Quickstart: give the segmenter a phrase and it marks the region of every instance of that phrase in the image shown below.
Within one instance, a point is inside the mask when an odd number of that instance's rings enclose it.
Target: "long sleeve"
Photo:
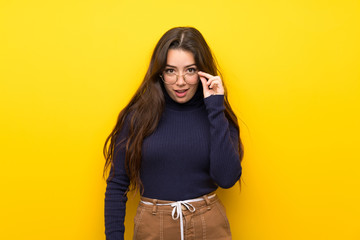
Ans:
[[[114,153],[114,168],[111,168],[109,176],[107,181],[107,185],[105,195],[105,234],[107,240],[123,240],[125,228],[124,223],[127,198],[125,193],[129,186],[130,181],[126,172],[125,167],[125,147],[120,147],[116,146]],[[127,131],[127,127],[125,126],[117,139],[118,140],[122,139]],[[116,171],[114,176],[110,181],[113,171]]]
[[[208,117],[210,124],[210,175],[217,185],[223,188],[230,188],[238,181],[242,173],[242,166],[241,168],[239,153],[237,149],[239,141],[239,133],[233,124],[230,123],[226,117],[224,111],[225,108],[224,103],[224,95],[213,95],[203,99],[208,113]]]

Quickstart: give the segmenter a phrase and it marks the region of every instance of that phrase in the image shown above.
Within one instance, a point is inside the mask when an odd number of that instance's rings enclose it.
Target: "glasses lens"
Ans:
[[[167,84],[174,84],[176,82],[177,78],[176,74],[174,73],[165,73],[164,76],[163,81]]]
[[[197,72],[192,72],[194,73],[187,73],[185,76],[185,81],[189,84],[193,84],[197,83],[198,77],[198,76]]]

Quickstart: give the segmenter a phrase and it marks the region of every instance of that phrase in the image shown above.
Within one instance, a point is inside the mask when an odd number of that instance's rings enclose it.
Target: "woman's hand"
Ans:
[[[218,76],[213,76],[207,73],[199,71],[198,74],[202,83],[203,89],[204,98],[206,98],[212,95],[222,95],[224,94],[224,90],[221,78]]]

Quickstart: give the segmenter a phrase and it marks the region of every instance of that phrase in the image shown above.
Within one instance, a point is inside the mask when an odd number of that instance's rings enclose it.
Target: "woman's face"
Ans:
[[[175,101],[179,103],[185,103],[193,97],[196,92],[199,83],[197,74],[196,75],[196,84],[188,84],[184,79],[183,75],[188,73],[193,73],[197,68],[193,54],[191,52],[180,49],[169,49],[167,55],[167,63],[164,72],[163,77],[165,81],[164,85],[167,92],[171,98]],[[171,73],[175,73],[178,75],[177,80],[174,84],[166,84],[167,76],[166,72]],[[186,76],[187,80],[191,77]]]

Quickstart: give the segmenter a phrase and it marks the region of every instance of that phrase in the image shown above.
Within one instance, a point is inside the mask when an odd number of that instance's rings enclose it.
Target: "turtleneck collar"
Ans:
[[[184,103],[179,103],[175,101],[170,97],[162,83],[159,85],[161,85],[165,100],[166,108],[168,108],[179,111],[189,111],[194,110],[200,108],[205,105],[204,104],[204,100],[203,91],[201,83],[199,83],[197,90],[192,98],[188,101]]]

